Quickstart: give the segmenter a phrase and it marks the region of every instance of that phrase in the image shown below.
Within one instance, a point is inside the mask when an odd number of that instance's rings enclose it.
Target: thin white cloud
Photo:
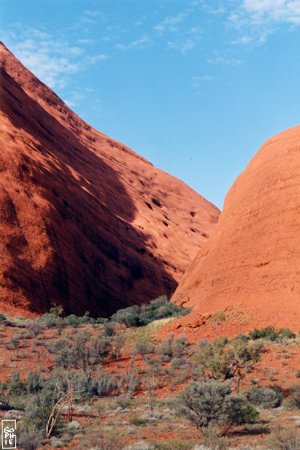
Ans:
[[[191,50],[195,48],[197,44],[195,40],[191,39],[182,39],[184,40],[168,41],[167,44],[167,49],[169,50],[173,50],[171,49],[177,50],[182,54],[184,55]]]
[[[250,14],[253,20],[263,20],[280,22],[295,23],[300,24],[300,0],[243,0],[243,7],[246,13]]]
[[[80,69],[80,62],[76,60],[77,56],[81,55],[81,52],[75,50],[65,45],[64,48],[62,43],[53,42],[49,36],[46,40],[41,41],[30,39],[26,39],[22,42],[16,42],[11,44],[10,47],[16,57],[40,79],[52,88],[63,88],[66,84],[66,76],[78,72]],[[54,45],[50,46],[51,41]],[[56,47],[59,46],[59,52]]]
[[[284,26],[295,26],[300,25],[300,0],[243,0],[241,5],[236,4],[236,7],[232,9],[228,16],[229,24],[238,32],[238,36],[232,40],[233,44],[249,45],[258,44],[260,45],[265,43],[269,37]]]
[[[70,44],[67,39],[61,39],[45,31],[34,28],[27,28],[14,32],[7,33],[4,40],[8,46],[18,59],[42,81],[53,89],[63,89],[67,86],[70,75],[83,71],[88,66],[104,60],[108,59],[107,55],[101,53],[93,55],[87,52],[85,47],[80,46],[78,40],[76,45]]]
[[[151,45],[152,41],[148,35],[143,35],[143,36],[137,39],[132,41],[127,44],[116,44],[116,48],[119,49],[124,50],[133,49],[137,49],[147,47],[150,45]]]
[[[100,61],[105,61],[109,59],[109,57],[105,54],[97,54],[95,55],[91,55],[86,57],[86,59],[85,59],[88,64],[94,64]]]
[[[104,19],[104,16],[102,12],[94,10],[88,10],[84,11],[81,17],[81,23],[85,25],[90,25],[97,24],[99,21]]]
[[[222,52],[216,51],[215,51],[212,57],[208,58],[207,61],[210,64],[214,65],[231,66],[238,66],[242,64],[242,59],[238,58],[231,54],[230,50]]]
[[[174,16],[169,16],[162,20],[161,22],[154,26],[154,30],[159,33],[161,34],[168,33],[174,33],[178,31],[178,26],[185,20],[187,16],[187,12],[182,12]]]

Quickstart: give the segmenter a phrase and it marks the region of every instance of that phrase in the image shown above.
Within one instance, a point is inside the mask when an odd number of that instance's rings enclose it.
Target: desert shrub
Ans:
[[[123,374],[119,374],[118,377],[118,383],[117,381],[119,391],[123,394],[122,395],[126,397],[127,399],[132,397],[134,395],[139,384],[139,379],[136,370],[131,370]]]
[[[117,388],[116,381],[113,376],[103,370],[96,371],[93,376],[89,373],[85,373],[74,369],[68,370],[58,368],[51,372],[51,377],[43,381],[40,377],[37,385],[37,381],[34,384],[36,392],[57,392],[61,395],[66,394],[71,390],[77,399],[89,399],[94,397],[111,395]],[[34,373],[32,375],[37,380],[38,375]]]
[[[179,357],[175,356],[171,361],[171,367],[173,370],[180,369],[189,369],[191,368],[191,364],[189,359],[184,356]]]
[[[123,323],[127,325],[129,327],[140,326],[140,306],[136,305],[129,307],[118,310],[115,314],[111,316],[111,320],[118,323]]]
[[[22,418],[23,423],[29,423],[27,424],[41,430],[45,430],[46,425],[52,408],[55,402],[58,398],[56,392],[46,388],[44,390],[33,396],[29,396],[26,402],[25,411],[24,415]]]
[[[155,320],[170,317],[174,317],[186,314],[188,310],[169,301],[166,296],[161,296],[151,302],[143,307],[141,309],[140,319],[142,324],[147,324]]]
[[[27,393],[32,394],[39,392],[43,389],[43,385],[44,385],[43,381],[40,376],[40,375],[34,372],[30,371],[27,378],[25,386]]]
[[[192,383],[185,389],[181,395],[181,400],[182,404],[181,413],[185,416],[200,429],[215,425],[229,427],[233,425],[238,425],[246,423],[252,423],[256,421],[258,417],[258,413],[253,406],[244,399],[240,397],[235,397],[231,395],[231,389],[227,384],[213,381]]]
[[[10,380],[7,386],[9,395],[14,397],[15,396],[20,396],[24,393],[25,389],[24,383],[22,382],[21,381],[19,372],[18,372],[11,374]]]
[[[270,435],[267,441],[268,449],[277,450],[295,450],[300,448],[300,430],[293,428],[287,428],[277,427]]]
[[[170,334],[167,339],[161,342],[157,349],[157,353],[161,356],[163,361],[167,362],[174,358],[179,358],[185,355],[187,350],[188,345],[185,335],[180,335],[175,341],[174,335]]]
[[[102,358],[108,354],[111,348],[110,341],[101,336],[97,336],[91,337],[90,333],[84,332],[76,334],[72,343],[71,343],[66,339],[61,339],[50,345],[48,347],[49,352],[56,355],[55,362],[57,366],[67,368],[74,368],[86,370],[95,365],[100,363]]]
[[[263,388],[265,387],[255,387],[249,391],[247,397],[251,403],[256,404],[254,405],[260,406],[267,409],[274,408],[280,406],[283,398],[283,392],[279,389],[275,389],[271,387]]]
[[[21,343],[20,338],[21,338],[20,334],[16,334],[13,336],[12,337],[10,341],[12,348],[16,349],[17,348],[19,347]]]
[[[32,322],[32,324],[30,326],[30,332],[32,337],[36,337],[41,333],[43,328],[40,324],[36,322]]]
[[[70,343],[70,342],[65,339],[57,341],[49,346],[48,345],[48,350],[52,353],[56,355],[55,359],[55,363],[58,367],[62,367],[66,369],[69,368],[77,367],[77,355],[75,350]]]
[[[115,335],[117,330],[116,329],[116,324],[113,322],[106,322],[105,324],[104,322],[103,333],[104,337],[111,337]]]
[[[249,341],[249,337],[247,335],[243,334],[240,334],[236,336],[235,340],[244,342],[245,343]]]
[[[5,323],[7,319],[5,315],[4,314],[0,314],[0,323]]]
[[[47,346],[48,351],[53,354],[56,354],[67,347],[71,346],[70,345],[69,341],[66,339],[60,339],[52,343],[51,341]]]
[[[189,310],[170,302],[165,295],[158,298],[150,302],[149,304],[140,306],[136,305],[127,308],[121,309],[114,314],[111,318],[111,320],[119,323],[123,323],[130,327],[134,327],[143,326],[148,324],[156,320],[169,317],[174,317],[186,314]]]
[[[291,386],[289,390],[290,394],[290,400],[291,406],[298,408],[300,408],[300,384],[296,384],[292,386]]]
[[[182,334],[175,340],[173,348],[173,357],[181,357],[185,355],[189,344],[188,343],[185,335]]]
[[[95,324],[103,324],[107,323],[109,319],[101,317],[97,317],[95,321]]]
[[[267,327],[260,329],[255,329],[249,333],[249,337],[254,340],[263,338],[271,341],[275,341],[277,337],[277,334],[274,328],[274,327],[269,326],[271,327]]]
[[[125,335],[120,332],[116,334],[112,340],[111,344],[112,348],[112,352],[111,357],[114,358],[120,358],[121,354],[121,351],[126,341]]]
[[[169,361],[172,359],[174,350],[174,335],[172,334],[170,334],[167,338],[166,340],[162,341],[158,347],[157,348],[157,353],[161,356],[164,361]]]
[[[93,363],[94,364],[98,364],[101,360],[104,357],[108,355],[111,350],[111,341],[104,337],[97,335],[99,336],[95,336],[90,340],[89,345],[89,349],[90,357]]]
[[[50,313],[55,315],[59,317],[63,317],[64,313],[64,309],[62,305],[57,305],[59,306],[55,306],[51,308],[50,309]]]
[[[282,328],[278,331],[275,330],[274,327],[271,326],[260,329],[255,329],[249,333],[249,338],[255,340],[260,339],[264,339],[272,341],[276,341],[281,340],[285,338],[288,339],[292,339],[296,337],[296,336],[290,329],[286,328]]]
[[[40,447],[41,443],[44,438],[43,430],[31,425],[30,423],[26,423],[20,422],[22,423],[18,423],[18,447],[24,450],[35,450]]]
[[[259,417],[259,413],[252,404],[246,401],[243,397],[237,396],[230,396],[227,401],[227,412],[228,416],[227,421],[229,425],[240,425],[248,423],[255,423]]]
[[[63,319],[55,314],[51,313],[45,313],[39,320],[38,318],[38,323],[44,328],[55,328],[58,324],[63,323]]]
[[[97,384],[97,395],[101,397],[105,396],[109,396],[117,389],[117,385],[116,381],[112,375],[104,371],[102,371],[94,377]]]
[[[86,313],[86,314],[82,316],[78,316],[74,314],[69,315],[64,318],[64,323],[75,328],[83,324],[92,324],[96,323],[96,320],[88,315],[88,313]]]
[[[138,426],[142,426],[147,424],[149,421],[149,419],[140,417],[137,417],[130,419],[129,423],[132,425]]]
[[[279,334],[279,338],[293,339],[296,338],[296,334],[293,332],[288,328],[281,328],[278,333]]]
[[[259,360],[263,347],[257,343],[245,342],[241,340],[234,340],[230,342],[225,338],[221,338],[214,341],[206,343],[201,352],[196,354],[194,358],[196,371],[200,376],[207,380],[212,379],[224,381],[234,377],[237,382],[237,391],[239,388],[240,382],[244,375],[244,371],[248,370],[254,366]]]
[[[72,314],[65,317],[64,322],[68,325],[72,327],[77,328],[81,323],[81,318],[78,316],[74,314]]]
[[[116,383],[113,377],[102,370],[92,377],[83,373],[74,372],[68,381],[68,384],[72,386],[72,390],[76,395],[77,398],[84,399],[89,399],[95,397],[103,397],[111,395],[117,387]]]
[[[151,342],[145,341],[139,341],[141,342],[137,342],[135,346],[134,351],[136,354],[145,355],[152,354],[154,351],[154,346]]]

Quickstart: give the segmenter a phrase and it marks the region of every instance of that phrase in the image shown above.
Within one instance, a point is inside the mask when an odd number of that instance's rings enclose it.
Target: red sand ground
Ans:
[[[226,198],[225,205],[214,234],[205,248],[201,250],[183,277],[173,297],[174,302],[192,308],[192,313],[167,327],[165,331],[177,330],[195,337],[221,335],[233,336],[239,332],[270,325],[277,327],[289,327],[298,332],[300,328],[300,195],[300,127],[298,126],[282,133],[267,141],[233,185]],[[224,314],[226,320],[218,320],[219,314]]]
[[[17,315],[21,309],[42,312],[56,305],[63,305],[66,311],[82,314],[87,310],[96,315],[109,314],[120,307],[148,301],[159,295],[173,293],[187,266],[206,242],[215,226],[219,210],[179,180],[163,172],[125,146],[93,129],[70,110],[54,93],[23,66],[4,46],[0,43],[0,173],[0,311],[9,312],[15,307]]]

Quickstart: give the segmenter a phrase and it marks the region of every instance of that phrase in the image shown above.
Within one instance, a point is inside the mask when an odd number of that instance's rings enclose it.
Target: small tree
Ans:
[[[259,360],[264,347],[261,344],[245,342],[245,340],[237,339],[230,342],[225,338],[221,338],[212,342],[208,342],[203,346],[202,351],[195,356],[196,366],[198,370],[198,374],[206,380],[218,380],[223,382],[234,377],[237,382],[237,392],[239,391],[240,383],[244,375],[245,368],[252,368]]]
[[[215,426],[224,427],[222,434],[226,433],[232,425],[239,425],[247,423],[252,423],[256,421],[258,417],[258,413],[253,406],[240,397],[235,397],[231,395],[231,389],[227,384],[215,381],[208,381],[206,382],[192,383],[185,389],[181,395],[182,404],[181,413],[187,417],[191,422],[195,424],[198,429],[206,428],[209,426]]]

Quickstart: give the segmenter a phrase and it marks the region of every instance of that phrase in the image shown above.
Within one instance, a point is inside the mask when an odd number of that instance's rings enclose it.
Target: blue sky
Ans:
[[[0,38],[28,68],[52,88],[80,115],[99,130],[126,144],[161,168],[183,180],[221,208],[227,190],[265,139],[282,130],[300,122],[300,0],[55,0],[0,0]]]

